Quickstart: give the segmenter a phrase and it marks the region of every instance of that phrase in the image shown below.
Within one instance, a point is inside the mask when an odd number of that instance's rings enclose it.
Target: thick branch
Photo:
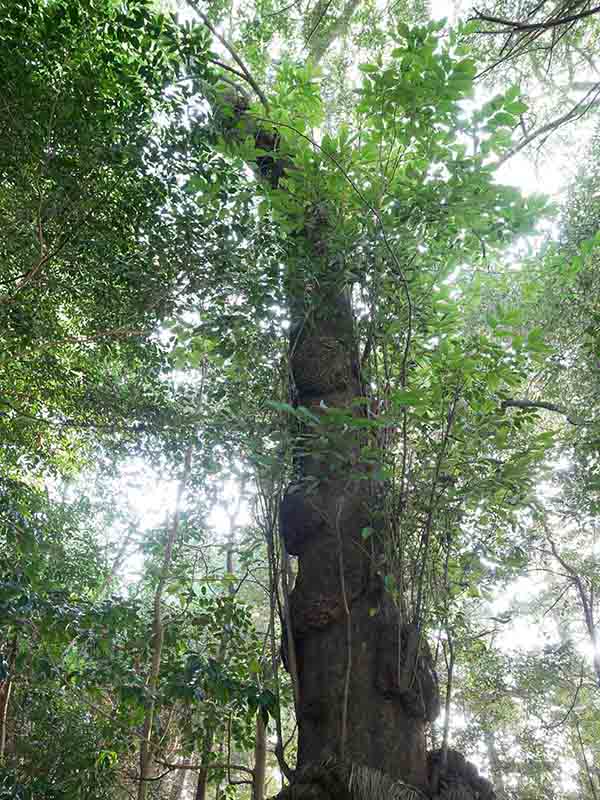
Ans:
[[[504,400],[501,404],[501,409],[514,408],[525,410],[532,409],[540,409],[565,415],[568,422],[573,425],[585,424],[585,420],[576,420],[571,417],[569,411],[565,407],[552,403],[541,401],[537,401],[522,399],[509,399]]]
[[[527,23],[486,14],[475,9],[476,15],[472,19],[479,21],[500,25],[501,27],[493,31],[487,31],[490,33],[506,34],[507,31],[514,32],[520,32],[543,31],[548,30],[580,20],[596,14],[600,12],[600,5],[593,8],[578,13],[566,15],[562,17],[551,17],[539,22]]]

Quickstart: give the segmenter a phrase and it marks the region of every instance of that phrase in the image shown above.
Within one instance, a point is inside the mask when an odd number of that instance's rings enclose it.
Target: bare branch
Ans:
[[[565,124],[579,118],[583,115],[595,105],[600,95],[600,82],[593,84],[593,88],[566,113],[551,121],[543,125],[522,138],[516,145],[496,162],[495,166],[496,168],[500,166],[513,156],[525,148],[532,142],[545,134],[549,134],[555,131],[560,127]]]
[[[562,406],[552,403],[541,401],[537,401],[522,399],[510,399],[503,400],[500,407],[503,411],[509,408],[515,408],[524,410],[535,409],[545,410],[565,415],[568,422],[573,425],[586,424],[586,420],[576,420],[571,417],[569,410]]]

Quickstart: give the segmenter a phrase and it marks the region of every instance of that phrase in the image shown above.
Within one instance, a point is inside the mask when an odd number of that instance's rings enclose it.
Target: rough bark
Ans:
[[[327,251],[327,212],[323,207],[308,223],[304,239],[311,249],[319,279],[308,297],[304,287],[291,287],[290,302],[292,313],[290,364],[297,404],[311,410],[321,421],[318,426],[298,433],[299,477],[282,501],[280,521],[287,552],[298,557],[298,575],[290,600],[294,645],[299,681],[298,726],[298,765],[300,769],[331,757],[384,772],[391,779],[402,779],[420,788],[428,783],[424,724],[436,715],[439,706],[436,676],[431,668],[427,647],[414,626],[398,624],[398,614],[375,571],[372,553],[366,548],[360,532],[371,523],[376,498],[369,480],[369,468],[360,462],[360,435],[348,431],[341,449],[338,438],[335,454],[321,446],[329,431],[327,408],[345,409],[360,415],[362,395],[354,321],[348,292],[343,283],[338,259]],[[398,653],[404,653],[404,663],[398,664]]]
[[[445,767],[440,772],[440,783],[438,792],[435,796],[435,800],[495,800],[496,796],[492,784],[486,779],[480,776],[475,766],[469,762],[459,752],[449,749],[445,755]],[[434,751],[428,755],[428,759],[430,774],[437,772],[443,756],[442,751]]]
[[[431,796],[434,800],[494,800],[495,796],[491,784],[479,776],[475,767],[464,759],[460,753],[450,750],[448,754],[448,765],[438,791],[434,794],[425,793],[401,780],[394,780],[378,770],[331,760],[315,765],[310,765],[300,770],[294,783],[280,793],[278,800],[390,800],[425,800]],[[430,754],[428,762],[430,770],[435,771],[441,755],[440,751]]]
[[[256,728],[254,758],[254,764],[252,790],[252,800],[263,800],[264,796],[267,746],[266,727],[262,714],[258,713],[256,719]]]
[[[180,800],[184,790],[188,773],[185,769],[177,770],[177,773],[173,780],[169,796],[169,800]]]

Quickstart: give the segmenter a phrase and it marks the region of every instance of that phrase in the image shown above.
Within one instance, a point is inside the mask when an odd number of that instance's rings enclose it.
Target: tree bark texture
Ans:
[[[371,524],[376,498],[369,480],[369,468],[360,462],[360,436],[351,430],[345,435],[341,448],[337,437],[335,452],[321,446],[329,431],[327,409],[346,409],[357,415],[362,413],[360,372],[354,321],[348,290],[342,285],[341,269],[322,267],[323,279],[307,298],[304,287],[290,297],[291,317],[290,364],[297,404],[311,410],[321,421],[317,427],[299,432],[297,445],[300,476],[283,499],[279,518],[287,552],[298,557],[298,576],[290,599],[292,630],[286,632],[288,650],[293,642],[299,678],[298,731],[298,769],[332,757],[378,770],[422,788],[428,784],[425,724],[435,716],[439,705],[437,681],[430,664],[427,646],[413,625],[398,623],[398,614],[375,571],[372,555],[362,537],[362,529]],[[321,263],[328,260],[326,214],[321,208],[319,221],[312,220],[306,236]],[[398,652],[413,660],[410,664],[398,664]]]
[[[256,725],[253,778],[252,789],[252,800],[263,800],[264,796],[266,766],[267,744],[266,726],[262,716],[259,712],[256,718]]]
[[[177,771],[172,783],[169,796],[169,800],[180,800],[184,790],[188,773],[185,769],[182,769]]]

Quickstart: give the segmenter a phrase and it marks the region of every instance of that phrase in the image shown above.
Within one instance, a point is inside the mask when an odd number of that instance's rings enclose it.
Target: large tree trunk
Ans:
[[[341,427],[328,418],[328,409],[343,410],[357,416],[365,412],[350,290],[345,284],[343,258],[328,248],[328,241],[334,241],[327,204],[317,202],[307,216],[304,231],[298,235],[296,251],[291,253],[287,273],[288,302],[291,316],[289,362],[294,402],[318,416],[319,422],[298,432],[296,443],[297,480],[289,488],[280,507],[280,526],[287,553],[298,557],[298,575],[290,598],[291,620],[286,623],[282,650],[297,676],[298,754],[296,779],[279,800],[342,800],[342,796],[357,800],[378,791],[400,797],[397,781],[408,783],[430,796],[432,772],[441,798],[488,798],[491,788],[461,756],[450,751],[442,760],[449,782],[443,778],[438,755],[426,753],[425,727],[439,712],[438,683],[418,620],[402,620],[376,569],[378,544],[375,536],[366,545],[361,531],[375,522],[379,494],[369,477],[371,466],[360,461],[361,437],[351,425],[340,438]],[[278,132],[264,130],[247,114],[248,98],[237,97],[234,102],[237,123],[234,129],[225,122],[226,137],[252,136],[262,151],[277,151]],[[259,155],[256,164],[258,177],[276,191],[292,160]],[[327,434],[336,432],[336,442],[327,448]]]
[[[281,506],[281,528],[288,553],[298,556],[298,576],[291,597],[292,632],[287,632],[287,648],[294,646],[299,679],[298,768],[330,758],[383,771],[387,776],[426,788],[428,780],[424,725],[438,712],[437,682],[429,664],[427,648],[414,625],[402,624],[374,566],[374,541],[368,548],[361,534],[364,528],[372,524],[376,495],[369,483],[368,467],[360,462],[360,436],[350,428],[341,447],[338,438],[335,454],[321,446],[328,429],[327,408],[347,409],[356,415],[364,413],[353,315],[348,291],[339,282],[342,276],[327,268],[326,221],[322,208],[319,221],[312,220],[306,236],[323,265],[309,300],[299,293],[290,298],[292,313],[290,364],[298,404],[320,416],[320,426],[299,433],[300,477],[287,493]]]

